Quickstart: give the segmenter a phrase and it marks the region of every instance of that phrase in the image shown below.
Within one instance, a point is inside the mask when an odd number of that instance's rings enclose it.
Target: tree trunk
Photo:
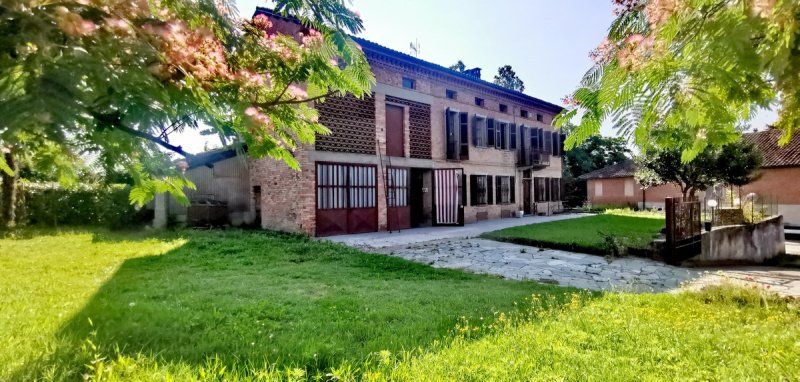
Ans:
[[[689,186],[686,187],[681,187],[682,196],[682,200],[685,201],[689,200],[688,199]]]
[[[2,227],[14,227],[16,224],[16,210],[15,212],[17,194],[18,166],[12,152],[4,153],[5,160],[14,173],[13,177],[2,171],[0,171],[0,181],[2,181],[2,189],[0,189],[0,197],[2,197],[0,216],[0,223],[2,223]]]

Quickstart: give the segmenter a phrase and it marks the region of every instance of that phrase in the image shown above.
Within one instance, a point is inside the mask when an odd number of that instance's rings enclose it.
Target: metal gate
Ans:
[[[463,225],[463,204],[461,200],[463,181],[463,169],[438,169],[434,171],[434,222],[438,225]]]
[[[377,186],[376,169],[375,165],[362,165],[327,163],[317,162],[316,167],[316,236],[327,236],[352,233],[374,232],[378,230],[376,184]]]
[[[701,202],[697,200],[688,201],[667,197],[665,201],[666,229],[667,261],[673,263],[679,263],[689,258],[701,253],[701,236],[702,232],[701,213]]]

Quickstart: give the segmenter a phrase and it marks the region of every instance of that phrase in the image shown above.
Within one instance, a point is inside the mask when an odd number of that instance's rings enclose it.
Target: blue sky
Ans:
[[[419,41],[421,58],[447,67],[460,59],[469,67],[482,67],[484,79],[491,80],[499,67],[506,64],[511,65],[525,84],[525,93],[559,105],[562,97],[572,92],[591,63],[588,53],[602,41],[613,18],[611,0],[402,0],[353,0],[352,8],[361,12],[366,30],[359,36],[393,49],[408,53],[411,41]],[[236,0],[241,17],[251,17],[256,6],[271,6],[267,0]],[[775,113],[765,112],[752,121],[753,127],[762,127],[775,120]],[[607,125],[601,132],[605,135],[616,135]],[[202,143],[194,141],[192,146],[202,147]]]

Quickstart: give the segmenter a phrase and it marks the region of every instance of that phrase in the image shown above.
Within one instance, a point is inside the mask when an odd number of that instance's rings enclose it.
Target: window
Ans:
[[[459,143],[460,147],[459,154],[459,160],[465,160],[469,159],[469,136],[468,113],[464,112],[459,114]]]
[[[317,210],[356,208],[371,208],[376,206],[376,190],[375,167],[364,165],[327,164],[317,163]]]
[[[626,179],[624,185],[624,194],[627,198],[628,197],[634,196],[634,181],[631,179]]]
[[[484,99],[476,97],[475,100],[475,105],[482,107],[484,106]]]
[[[504,122],[499,122],[499,120],[496,124],[495,129],[496,138],[495,139],[495,148],[504,150],[508,148],[507,133],[508,135],[508,123]]]
[[[388,207],[401,207],[408,206],[408,169],[404,168],[386,168],[387,175]]]
[[[534,198],[535,202],[547,202],[552,201],[554,202],[561,201],[563,183],[561,178],[551,178],[537,177],[533,179],[534,191]]]
[[[457,98],[457,93],[456,91],[447,89],[446,92],[446,97],[447,99],[456,100]]]
[[[459,158],[460,145],[459,132],[459,113],[455,111],[451,111],[448,107],[445,112],[445,129],[446,159],[451,160],[458,160]]]
[[[476,206],[492,204],[493,200],[492,189],[492,177],[485,175],[470,175],[470,205]]]
[[[496,176],[496,192],[497,204],[508,204],[515,203],[515,190],[514,177],[510,176]]]
[[[486,118],[481,116],[475,115],[473,121],[473,142],[474,146],[479,147],[487,147],[486,139],[487,141],[487,122]]]
[[[445,111],[446,157],[449,160],[464,160],[468,159],[469,141],[468,113],[464,112],[459,112],[448,109]]]
[[[402,87],[408,89],[416,89],[416,81],[413,79],[405,77],[403,77],[402,80]]]
[[[508,111],[508,106],[504,104],[499,104],[499,111],[503,113],[507,113]]]
[[[552,148],[551,146],[553,156],[560,156],[561,154],[560,150],[561,146],[560,139],[560,134],[556,132],[552,132]]]
[[[561,178],[550,178],[550,201],[554,202],[561,201]]]
[[[536,120],[540,122],[543,122],[544,120],[544,118],[542,114],[538,114],[537,112],[536,116]]]
[[[520,116],[523,118],[528,118],[529,116],[529,112],[526,110],[520,110]]]
[[[594,188],[594,193],[596,197],[602,197],[603,195],[603,185],[602,181],[599,180],[594,182],[595,187]]]

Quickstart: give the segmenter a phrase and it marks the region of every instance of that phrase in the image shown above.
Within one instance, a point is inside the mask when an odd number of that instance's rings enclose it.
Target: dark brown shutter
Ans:
[[[495,148],[499,149],[503,149],[504,143],[505,124],[497,123],[496,122],[495,131],[496,136],[495,141]]]
[[[493,183],[493,177],[491,176],[486,176],[486,186],[487,200],[487,204],[494,204]]]
[[[515,177],[511,176],[513,177],[510,177],[510,203],[515,203]]]
[[[495,176],[495,192],[496,204],[502,204],[503,200],[502,185],[502,177],[497,176],[496,178]]]
[[[461,196],[461,205],[465,206],[468,205],[467,192],[467,175],[462,173],[461,178],[460,186]]]
[[[509,149],[512,150],[516,150],[517,148],[517,127],[514,123],[510,125],[509,140]]]
[[[464,160],[469,159],[469,134],[468,113],[464,112],[460,112],[460,123],[459,130],[460,142],[459,159]]]
[[[564,134],[560,134],[559,149],[560,154],[563,156],[564,154],[564,142],[566,138],[566,135]]]
[[[487,130],[487,140],[485,143],[487,147],[494,147],[495,145],[495,123],[494,119],[490,118],[486,120]]]
[[[558,140],[560,135],[556,132],[552,132],[552,153],[555,157],[560,155],[559,148],[559,144]]]
[[[472,131],[473,145],[476,147],[480,147],[480,139],[479,141],[480,132],[478,120],[477,116],[473,116],[472,121]]]
[[[470,175],[470,191],[469,189],[470,195],[470,205],[474,206],[479,204],[478,203],[477,197],[478,193],[477,176],[475,175]]]

